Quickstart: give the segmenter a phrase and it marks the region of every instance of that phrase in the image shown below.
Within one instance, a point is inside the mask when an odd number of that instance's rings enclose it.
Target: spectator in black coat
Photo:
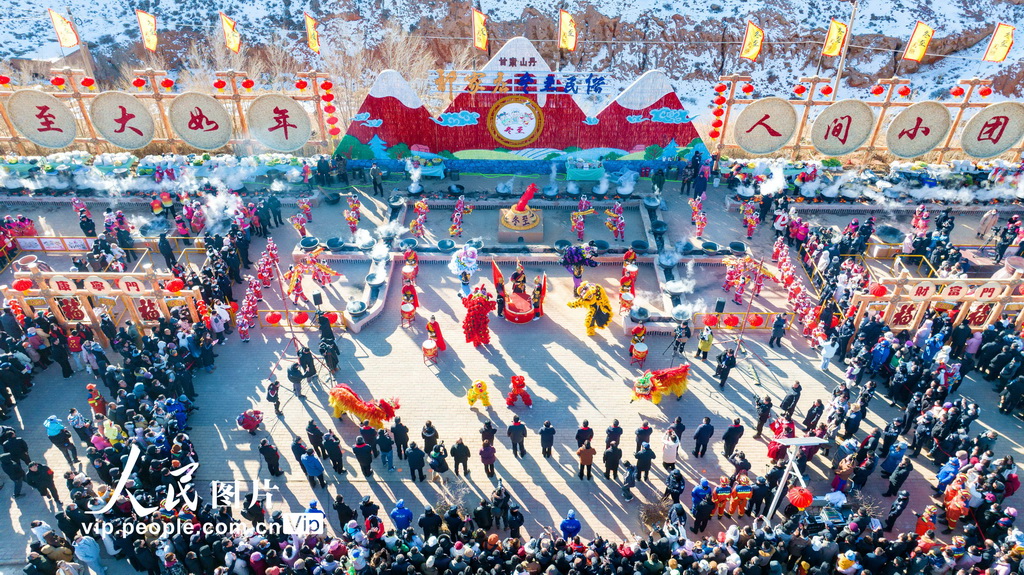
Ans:
[[[727,457],[731,456],[744,432],[744,428],[741,424],[741,420],[739,418],[735,418],[732,424],[727,428],[722,437],[724,444],[724,450],[721,454]]]
[[[608,449],[613,442],[617,444],[620,443],[623,430],[619,424],[619,420],[615,419],[612,423],[613,424],[606,429],[606,449]],[[582,444],[581,442],[578,446],[579,448]]]
[[[636,444],[636,450],[640,451],[644,443],[649,443],[653,432],[653,430],[647,421],[643,421],[641,427],[635,430]]]
[[[395,444],[395,448],[399,459],[405,459],[407,449],[409,442],[409,438],[408,427],[403,424],[400,416],[395,416],[393,424],[391,428],[391,434]]]
[[[550,421],[545,421],[542,428],[539,429],[537,433],[540,437],[541,448],[543,457],[550,458],[552,454],[553,442],[556,431]]]
[[[418,474],[420,483],[425,481],[425,475],[423,471],[426,461],[426,455],[424,451],[418,448],[416,442],[411,442],[409,448],[405,453],[407,463],[409,466],[411,478],[415,483]]]
[[[583,446],[586,441],[593,439],[594,435],[593,429],[589,427],[589,421],[585,419],[582,423],[575,436],[578,448]],[[615,420],[615,425],[617,425],[619,421]],[[621,435],[621,428],[618,433]]]
[[[703,457],[706,451],[709,442],[714,433],[714,427],[711,425],[709,417],[704,417],[701,424],[696,430],[693,437],[695,441],[695,447],[692,453],[694,457]]]

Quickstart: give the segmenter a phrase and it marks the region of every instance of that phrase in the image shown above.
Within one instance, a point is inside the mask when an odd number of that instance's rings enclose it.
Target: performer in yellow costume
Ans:
[[[489,396],[487,384],[482,380],[474,381],[469,390],[467,396],[467,400],[470,406],[474,406],[477,400],[480,400],[484,408],[491,406],[489,399]]]
[[[597,328],[605,329],[611,321],[612,317],[611,306],[604,288],[598,285],[583,281],[576,290],[577,298],[567,303],[568,307],[574,308],[589,307],[585,322],[587,336],[595,336]]]

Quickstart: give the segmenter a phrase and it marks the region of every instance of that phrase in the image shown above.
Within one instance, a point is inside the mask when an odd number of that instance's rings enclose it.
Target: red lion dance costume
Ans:
[[[463,329],[467,343],[471,343],[476,347],[490,344],[489,319],[489,312],[496,310],[496,303],[484,288],[479,287],[474,289],[472,294],[462,299],[463,304],[467,310],[467,314],[463,322]]]
[[[532,399],[530,395],[526,390],[525,377],[518,375],[511,377],[511,389],[506,398],[506,403],[509,408],[516,404],[518,398],[521,398],[526,406],[532,408]]]
[[[340,418],[346,413],[352,413],[358,421],[367,420],[373,428],[383,428],[384,422],[392,420],[400,406],[397,397],[386,400],[364,401],[346,384],[338,384],[329,391],[329,404],[334,410],[334,417]]]

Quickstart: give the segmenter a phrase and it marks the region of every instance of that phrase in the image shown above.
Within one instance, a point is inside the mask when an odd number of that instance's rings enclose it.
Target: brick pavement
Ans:
[[[612,328],[587,338],[581,329],[584,312],[564,306],[571,284],[568,272],[544,265],[553,281],[545,320],[520,327],[492,318],[492,346],[475,350],[463,340],[459,323],[464,313],[455,295],[459,285],[441,265],[424,265],[420,275],[422,316],[436,313],[449,346],[437,368],[422,365],[419,345],[425,338],[422,320],[410,329],[398,328],[399,311],[393,308],[356,337],[341,337],[342,363],[338,378],[366,397],[401,397],[399,413],[415,436],[425,419],[432,419],[449,446],[461,436],[471,448],[469,504],[489,494],[494,482],[485,477],[476,455],[481,421],[490,417],[501,430],[518,413],[531,429],[524,460],[513,459],[507,441],[498,441],[498,471],[526,513],[526,532],[534,534],[544,526],[556,525],[569,507],[576,510],[587,536],[598,533],[620,537],[639,530],[638,503],[656,500],[663,488],[665,474],[657,460],[651,483],[637,488],[637,499],[626,505],[619,498],[617,485],[597,476],[593,482],[577,480],[574,434],[579,421],[588,417],[599,439],[612,418],[619,418],[628,437],[644,418],[652,422],[658,438],[666,423],[679,414],[691,431],[705,414],[711,416],[718,433],[706,458],[697,460],[685,453],[680,462],[689,489],[701,474],[715,479],[723,469],[718,438],[731,418],[741,417],[748,429],[739,446],[754,463],[753,473],[763,473],[767,465],[765,443],[752,439],[751,393],[770,393],[780,400],[789,381],[800,379],[805,389],[798,414],[838,381],[838,365],[830,375],[816,371],[817,356],[794,336],[787,337],[784,351],[770,350],[764,344],[768,334],[751,336],[746,343],[769,364],[744,357],[724,394],[710,380],[712,363],[695,362],[688,392],[679,403],[668,399],[658,407],[646,402],[629,403],[631,381],[640,371],[628,365],[627,341],[616,318]],[[325,507],[337,492],[354,504],[361,495],[372,495],[387,512],[401,496],[418,515],[424,503],[436,503],[439,486],[428,483],[411,485],[401,463],[397,472],[380,472],[370,481],[355,477],[354,460],[347,459],[348,475],[339,478],[328,469],[329,489],[311,489],[289,454],[292,433],[301,434],[309,418],[336,429],[348,445],[357,434],[354,421],[331,419],[323,387],[303,401],[285,392],[285,416],[277,420],[262,398],[268,376],[283,377],[283,365],[272,375],[287,334],[281,329],[256,329],[251,344],[232,338],[220,350],[216,373],[198,377],[201,410],[191,419],[192,434],[202,461],[197,481],[271,479],[254,451],[261,437],[271,437],[284,455],[285,477],[272,479],[289,509],[297,510],[316,496]],[[41,424],[48,414],[65,415],[69,406],[87,409],[83,387],[90,379],[81,373],[64,382],[52,368],[37,379],[37,388],[17,409],[17,418],[7,422],[23,430],[36,458],[47,444]],[[30,520],[55,514],[32,492],[11,504],[10,513],[0,516],[0,531],[16,535],[0,539],[0,563],[16,563],[22,560]],[[974,432],[992,428],[1000,432],[999,448],[1021,457],[1021,421],[996,414],[995,397],[986,383],[971,380],[960,391],[983,406],[984,412]],[[507,409],[500,399],[512,374],[525,374],[535,407]],[[925,506],[934,469],[921,457],[908,485],[914,509]],[[470,382],[479,377],[491,383],[492,410],[468,408],[463,397]],[[264,428],[253,438],[235,426],[235,415],[251,405],[269,412]],[[546,418],[558,429],[554,458],[541,459],[536,430]],[[896,414],[881,398],[875,400],[860,435]],[[810,464],[811,489],[826,492],[827,469],[820,460]],[[668,338],[649,337],[652,352],[650,368],[666,367],[669,360],[657,354],[668,345]],[[318,207],[317,226],[341,226],[337,207]],[[56,448],[49,448],[44,457],[59,476],[68,468]],[[876,500],[885,485],[875,474],[864,491]],[[588,277],[618,277],[611,265],[588,270]],[[276,234],[283,251],[289,247],[290,229]],[[683,213],[686,204],[670,198],[670,213]],[[907,513],[898,527],[911,529],[914,517]],[[762,228],[757,239],[767,245],[772,232]],[[696,293],[710,301],[720,294],[712,284],[708,294]],[[13,489],[9,481],[0,491],[0,498],[9,498]],[[687,433],[682,446],[688,451],[693,445]],[[1019,494],[1010,503],[1020,507]]]

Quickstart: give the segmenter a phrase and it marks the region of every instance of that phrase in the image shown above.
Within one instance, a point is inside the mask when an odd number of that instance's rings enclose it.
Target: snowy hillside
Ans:
[[[658,67],[666,71],[682,101],[699,113],[707,108],[711,86],[721,72],[751,74],[759,95],[788,95],[799,76],[831,76],[836,58],[825,58],[818,71],[818,55],[829,18],[849,19],[851,4],[834,0],[712,0],[705,2],[638,0],[566,1],[580,26],[580,49],[559,61],[561,69],[602,70],[619,81],[613,88],[623,89],[642,73]],[[252,45],[281,31],[298,59],[315,66],[304,46],[303,10],[321,19],[322,44],[336,47],[357,37],[359,46],[344,46],[349,50],[376,44],[393,22],[430,37],[459,37],[448,42],[463,44],[469,35],[469,3],[432,0],[263,0],[255,3],[238,0],[140,0],[136,3],[119,0],[9,0],[2,17],[9,20],[0,32],[0,55],[4,58],[53,58],[61,54],[44,8],[62,11],[70,4],[82,37],[89,42],[97,61],[113,64],[136,57],[139,40],[134,8],[156,13],[166,46],[173,35],[176,51],[191,42],[206,42],[206,34],[219,34],[217,11],[223,11],[236,19],[245,42]],[[1024,22],[1024,3],[994,0],[892,1],[860,0],[850,56],[844,95],[863,95],[876,78],[890,76],[915,22],[920,19],[937,29],[930,52],[952,57],[926,59],[919,69],[915,62],[903,62],[899,75],[911,78],[919,95],[946,97],[956,78],[976,75],[994,79],[996,92],[1004,97],[1024,96],[1024,41],[1019,37],[1005,64],[984,64],[979,61],[997,17],[1010,24]],[[557,11],[552,3],[532,0],[484,1],[494,51],[509,37],[521,35],[537,41],[538,50],[554,65],[558,57],[553,41]],[[753,64],[736,58],[745,20],[750,19],[764,28],[769,42],[759,61]],[[609,103],[618,90],[610,90],[590,104],[595,110]]]

